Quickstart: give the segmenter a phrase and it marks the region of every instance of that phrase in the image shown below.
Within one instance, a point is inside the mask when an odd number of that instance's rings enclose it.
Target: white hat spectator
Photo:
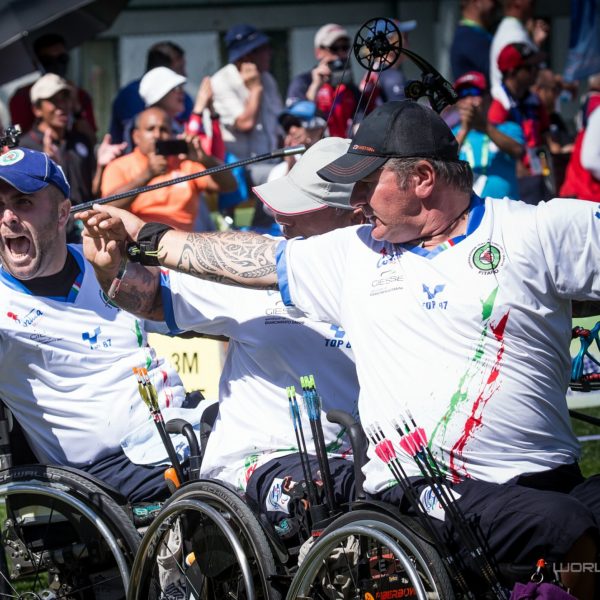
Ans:
[[[145,74],[140,81],[139,92],[147,107],[152,106],[158,102],[172,90],[177,87],[184,84],[187,80],[187,78],[166,67],[156,67]]]
[[[66,80],[59,76],[53,73],[48,73],[37,80],[30,90],[30,99],[33,104],[41,100],[49,99],[59,92],[66,89],[72,92],[72,88]]]
[[[338,24],[331,23],[323,26],[319,29],[315,35],[314,42],[314,48],[330,48],[338,39],[350,39],[350,36],[345,28]]]

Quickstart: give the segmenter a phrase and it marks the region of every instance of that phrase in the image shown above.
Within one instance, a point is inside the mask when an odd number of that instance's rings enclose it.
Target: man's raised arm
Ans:
[[[227,231],[223,232],[189,233],[172,230],[163,235],[159,243],[158,256],[160,264],[169,268],[208,280],[265,289],[277,289],[276,262],[276,251],[279,241],[251,232]]]
[[[104,287],[108,278],[117,275],[117,259],[127,240],[139,242],[138,235],[145,240],[144,248],[157,258],[159,265],[207,280],[262,289],[277,289],[276,252],[279,241],[256,233],[235,231],[194,233],[171,230],[156,232],[147,240],[142,229],[145,223],[127,211],[110,206],[95,205],[94,210],[76,214],[75,217],[84,220],[86,235],[90,237],[86,257],[93,263],[98,278]],[[93,257],[99,244],[102,250],[99,257],[109,266],[100,268],[99,261]],[[132,281],[128,274],[126,281]],[[132,272],[140,274],[136,268]],[[112,258],[106,248],[112,252]],[[132,308],[124,306],[128,311]]]
[[[110,299],[121,308],[144,319],[161,321],[165,318],[160,290],[160,272],[158,268],[129,263],[125,259],[125,249],[127,241],[131,239],[131,234],[140,229],[144,222],[125,210],[110,206],[105,212],[87,211],[75,214],[84,222],[83,239],[83,248],[85,257],[93,266],[97,280]]]

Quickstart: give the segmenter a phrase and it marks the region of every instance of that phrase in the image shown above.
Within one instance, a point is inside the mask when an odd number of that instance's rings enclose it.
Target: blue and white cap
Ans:
[[[65,198],[69,198],[70,188],[62,168],[53,161],[44,153],[26,148],[13,148],[0,156],[0,178],[24,194],[32,194],[44,188],[49,184],[53,184],[64,194]]]

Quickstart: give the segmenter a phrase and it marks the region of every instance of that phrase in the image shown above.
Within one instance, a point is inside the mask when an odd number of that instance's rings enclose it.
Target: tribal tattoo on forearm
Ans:
[[[279,241],[251,232],[235,232],[188,234],[183,243],[178,256],[171,255],[166,251],[161,250],[161,263],[163,257],[167,258],[166,264],[182,272],[213,281],[264,289],[277,289],[276,262],[275,253]]]

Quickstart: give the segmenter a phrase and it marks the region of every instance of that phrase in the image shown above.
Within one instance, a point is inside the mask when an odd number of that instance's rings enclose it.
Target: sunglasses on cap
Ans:
[[[479,88],[471,86],[472,87],[462,87],[457,90],[458,98],[461,98],[473,96],[483,96],[483,91]]]

